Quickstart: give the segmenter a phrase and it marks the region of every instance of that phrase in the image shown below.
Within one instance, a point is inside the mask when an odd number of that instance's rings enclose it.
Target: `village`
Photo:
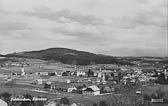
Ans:
[[[46,97],[52,102],[45,106],[52,106],[54,100],[56,100],[65,97],[71,98],[76,97],[74,98],[80,97],[78,98],[84,97],[101,96],[123,94],[129,94],[137,96],[141,98],[142,92],[140,88],[148,86],[155,86],[157,81],[161,85],[163,82],[160,77],[164,74],[165,80],[163,81],[167,82],[168,74],[168,68],[162,64],[157,63],[147,64],[139,64],[142,62],[138,62],[137,65],[130,66],[128,65],[106,64],[90,65],[83,66],[77,65],[67,65],[60,63],[47,62],[39,60],[35,61],[31,61],[22,62],[8,62],[1,65],[1,74],[0,72],[1,83],[3,83],[7,86],[13,88],[17,87],[23,90],[39,93],[44,94],[53,95]],[[15,96],[19,96],[16,91],[12,92]]]

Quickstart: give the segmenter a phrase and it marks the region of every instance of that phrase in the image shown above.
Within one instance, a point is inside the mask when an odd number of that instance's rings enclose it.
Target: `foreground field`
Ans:
[[[71,103],[77,102],[80,103],[85,104],[87,106],[91,106],[95,103],[100,103],[98,102],[104,100],[108,103],[110,104],[121,101],[122,100],[126,102],[131,101],[132,103],[136,103],[138,101],[142,99],[142,96],[131,96],[131,94],[125,95],[124,98],[122,98],[120,97],[124,95],[117,94],[119,95],[113,94],[97,96],[89,96],[83,95],[67,94],[64,93],[60,94],[61,93],[56,94],[52,94],[39,92],[28,90],[28,88],[31,89],[38,89],[39,87],[24,85],[15,85],[11,87],[9,86],[7,86],[2,83],[0,83],[0,93],[5,92],[7,92],[13,95],[20,95],[28,93],[29,94],[33,96],[38,96],[47,97],[47,98],[56,100],[57,97],[57,100],[59,96],[62,95],[62,97],[69,97]],[[147,93],[150,94],[154,92],[159,89],[159,88],[165,90],[163,91],[168,91],[167,86],[168,88],[168,85],[156,85],[154,86],[148,86],[141,89],[143,94]],[[167,106],[167,104],[153,104],[153,106]]]

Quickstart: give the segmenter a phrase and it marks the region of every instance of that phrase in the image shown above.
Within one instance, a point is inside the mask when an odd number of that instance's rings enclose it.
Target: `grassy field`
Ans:
[[[168,92],[168,85],[153,85],[155,86],[151,86],[143,87],[141,90],[143,95],[144,94],[150,94],[154,93],[159,89],[160,89],[165,92]]]
[[[36,64],[31,66],[27,66],[23,67],[25,68],[25,70],[26,73],[41,72],[48,72],[63,71],[73,71],[74,69],[74,68],[67,65],[59,64],[55,64],[57,63],[53,64],[55,63],[51,64],[45,64],[39,65],[41,64]],[[14,67],[7,67],[9,68],[6,67],[0,68],[0,73],[11,73],[13,71],[15,73],[21,73],[21,67],[16,67],[12,66]]]
[[[93,103],[98,103],[103,100],[107,101],[107,103],[113,103],[117,101],[118,100],[120,100],[123,99],[118,96],[120,95],[109,95],[93,96],[89,96],[79,95],[71,94],[71,96],[70,101],[72,103],[76,102],[85,104],[87,106],[92,106]],[[12,87],[6,86],[2,83],[0,85],[0,93],[4,92],[8,92],[12,94],[13,95],[20,95],[25,94],[27,93],[32,95],[33,96],[44,96],[50,98],[56,98],[59,96],[55,94],[49,94],[38,92],[36,92],[28,90],[22,89],[25,88],[31,88],[35,89],[37,87],[33,87],[26,85],[28,86],[24,85],[17,85],[16,87],[16,85]],[[154,92],[160,88],[164,90],[164,91],[168,91],[168,85],[157,85],[153,86],[148,86],[141,89],[142,93],[146,93],[150,94]],[[129,97],[126,96],[126,98],[129,98],[127,99],[133,101],[137,100],[135,98],[130,96],[131,97],[127,96]],[[153,106],[168,106],[167,104],[153,104]],[[63,93],[62,96],[67,96],[69,97],[70,95],[66,94]],[[37,88],[39,88],[38,86]]]

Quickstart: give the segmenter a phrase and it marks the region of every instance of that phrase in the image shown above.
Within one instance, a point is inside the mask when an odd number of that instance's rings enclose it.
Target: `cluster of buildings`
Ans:
[[[74,67],[74,70],[70,71],[64,71],[60,70],[52,71],[38,71],[30,73],[26,73],[24,67],[26,67],[26,64],[19,63],[15,62],[17,63],[13,63],[10,65],[21,66],[21,70],[19,74],[13,72],[12,75],[17,76],[29,76],[33,75],[38,76],[31,84],[44,85],[44,88],[47,88],[51,90],[55,90],[65,92],[72,92],[76,91],[78,92],[82,92],[82,94],[90,94],[97,95],[103,93],[114,93],[116,89],[120,89],[120,90],[125,87],[122,86],[137,86],[137,85],[141,86],[145,86],[149,85],[154,84],[157,79],[159,74],[162,73],[164,74],[166,79],[168,78],[168,68],[160,69],[149,70],[145,68],[138,66],[123,66],[108,64],[93,65],[87,66],[76,66],[70,67],[72,68]],[[65,78],[65,81],[61,82],[62,81],[58,81],[50,80],[51,77],[58,77]],[[49,76],[48,79],[39,78],[42,76]],[[39,65],[39,70],[44,68]]]

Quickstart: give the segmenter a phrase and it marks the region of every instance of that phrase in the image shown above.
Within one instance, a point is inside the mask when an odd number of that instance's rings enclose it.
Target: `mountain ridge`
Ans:
[[[40,59],[48,61],[55,60],[53,61],[58,61],[67,64],[74,64],[81,65],[98,64],[126,64],[130,64],[132,63],[127,63],[122,61],[118,61],[117,58],[113,57],[114,56],[109,56],[97,54],[92,53],[84,51],[80,51],[72,49],[66,48],[48,48],[48,49],[32,51],[27,51],[14,53],[5,55],[7,57],[16,57],[29,58]]]

